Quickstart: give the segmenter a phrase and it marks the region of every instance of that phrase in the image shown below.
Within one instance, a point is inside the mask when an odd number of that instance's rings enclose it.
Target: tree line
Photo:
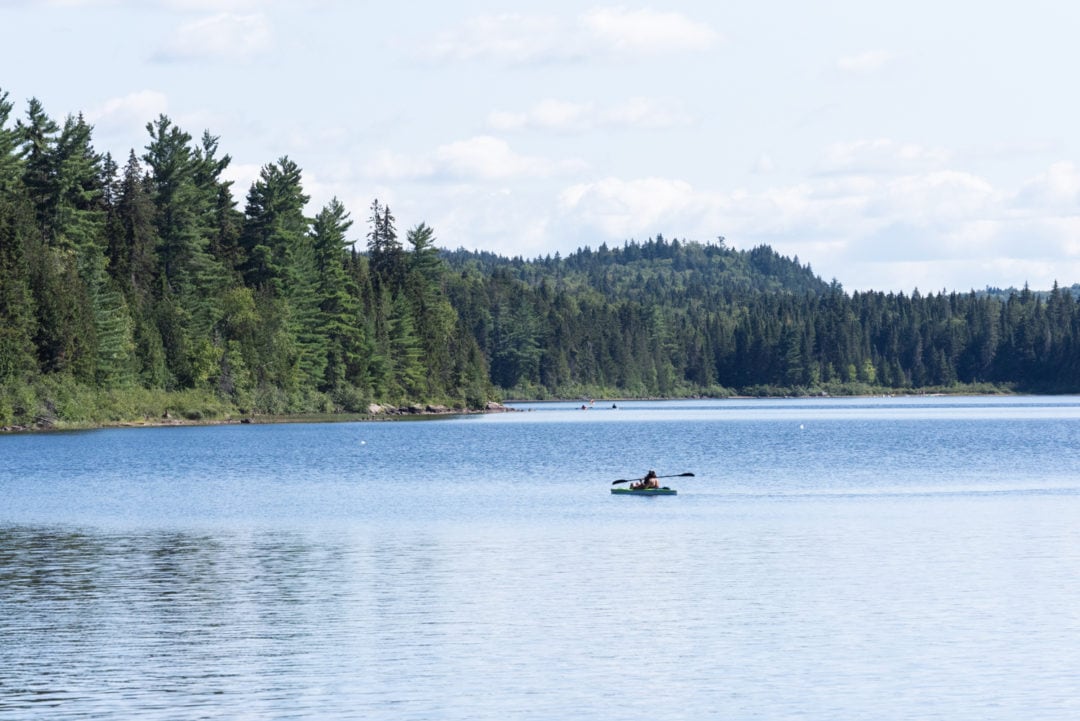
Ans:
[[[422,222],[400,233],[390,206],[373,200],[361,229],[337,198],[309,216],[301,168],[288,156],[264,165],[240,205],[225,174],[231,160],[208,131],[196,140],[163,114],[147,124],[147,145],[121,162],[93,148],[92,128],[80,114],[56,122],[34,98],[17,120],[7,94],[0,91],[0,425],[55,419],[113,420],[172,411],[193,417],[229,413],[363,412],[370,403],[435,403],[465,409],[499,397],[660,396],[912,390],[984,384],[1029,390],[1074,391],[1080,387],[1076,348],[1080,309],[1068,291],[947,294],[848,293],[765,246],[746,251],[730,249],[722,238],[710,243],[653,238],[530,260],[437,247],[435,231]]]
[[[92,129],[80,114],[56,123],[33,98],[23,118],[11,123],[13,106],[4,92],[0,96],[0,424],[35,414],[79,415],[74,406],[104,402],[105,396],[85,398],[84,390],[122,392],[145,403],[169,403],[132,391],[195,392],[201,404],[253,413],[360,411],[371,401],[439,400],[461,407],[478,405],[495,395],[482,354],[461,324],[444,288],[445,264],[440,260],[433,230],[422,223],[399,235],[391,208],[375,200],[369,210],[366,253],[354,248],[351,213],[335,198],[309,218],[300,166],[286,156],[264,166],[240,209],[224,173],[231,160],[208,131],[196,140],[163,115],[147,124],[148,141],[141,155],[132,150],[123,165],[92,147]]]
[[[619,248],[582,249],[567,257],[527,261],[459,251],[446,256],[451,268],[482,268],[488,280],[485,301],[455,300],[489,362],[492,381],[526,398],[602,392],[635,396],[846,394],[939,390],[1065,392],[1080,391],[1080,304],[1076,299],[1080,286],[1037,293],[1029,290],[922,293],[845,292],[837,282],[825,283],[811,269],[764,246],[741,252],[720,243],[708,244],[657,238]]]

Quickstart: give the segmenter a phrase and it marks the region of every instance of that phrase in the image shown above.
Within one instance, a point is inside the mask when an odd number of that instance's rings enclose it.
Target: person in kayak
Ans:
[[[630,489],[635,490],[652,489],[659,488],[658,478],[656,472],[653,470],[649,470],[645,477],[638,482],[631,484]]]

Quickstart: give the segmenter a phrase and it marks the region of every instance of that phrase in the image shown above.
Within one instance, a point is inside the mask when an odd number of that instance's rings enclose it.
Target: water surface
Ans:
[[[608,403],[520,404],[521,413],[409,422],[136,429],[0,436],[0,718],[417,718],[1074,719],[1080,712],[1075,689],[1080,676],[1080,399],[1070,398],[936,398]],[[641,476],[648,468],[696,477],[670,479],[680,495],[658,499],[610,496],[611,480]]]

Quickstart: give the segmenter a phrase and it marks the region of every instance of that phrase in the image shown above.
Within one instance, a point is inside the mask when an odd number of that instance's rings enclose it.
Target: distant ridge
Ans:
[[[441,256],[454,269],[472,267],[488,272],[505,271],[535,287],[546,278],[593,288],[598,291],[633,297],[635,283],[640,285],[661,283],[679,286],[698,284],[730,293],[762,292],[821,293],[839,285],[827,283],[813,273],[811,266],[781,255],[765,244],[746,251],[729,248],[721,237],[717,243],[705,243],[689,240],[667,240],[660,234],[643,242],[627,241],[622,246],[610,247],[605,243],[594,250],[587,245],[563,257],[558,252],[526,261],[520,256],[508,257],[485,251],[470,251],[463,249],[442,252]]]

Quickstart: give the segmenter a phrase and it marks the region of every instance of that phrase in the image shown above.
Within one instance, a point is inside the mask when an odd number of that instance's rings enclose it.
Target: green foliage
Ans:
[[[19,144],[19,128],[7,128],[14,105],[8,99],[9,93],[0,89],[0,196],[6,197],[10,194],[18,181],[21,174],[20,161],[18,150]]]
[[[0,190],[0,384],[22,381],[34,376],[38,369],[34,336],[37,328],[36,305],[30,286],[31,276],[23,237],[32,232],[28,219],[28,206],[17,204],[13,202]]]
[[[377,198],[372,204],[369,220],[370,228],[368,235],[368,252],[370,260],[370,267],[374,283],[378,287],[386,287],[396,292],[404,281],[406,262],[403,248],[397,236],[394,217],[391,213],[389,206],[381,206]]]
[[[1080,391],[1080,287],[960,294],[847,293],[815,276],[810,267],[763,246],[744,251],[717,244],[657,237],[533,260],[437,249],[435,231],[423,222],[408,230],[401,244],[389,206],[372,202],[362,249],[354,246],[351,215],[336,197],[309,219],[300,166],[285,156],[265,167],[247,192],[244,212],[237,211],[218,138],[205,131],[198,143],[163,115],[146,126],[150,137],[141,158],[132,151],[122,169],[92,147],[93,128],[77,115],[57,125],[33,98],[23,120],[8,128],[13,106],[0,91],[0,425],[53,425],[172,419],[211,420],[247,414],[365,412],[369,403],[432,403],[475,409],[498,397],[573,398],[947,392]]]
[[[21,147],[20,158],[22,162],[22,188],[34,207],[37,224],[47,244],[55,238],[55,211],[60,198],[55,169],[58,161],[55,151],[59,126],[45,112],[40,102],[32,97],[28,103],[26,121],[17,122],[15,132]]]
[[[38,404],[36,394],[32,385],[22,382],[9,382],[0,384],[0,427],[20,426],[25,427],[32,425],[35,421]]]
[[[243,228],[240,235],[241,250],[246,257],[240,264],[246,283],[254,287],[263,287],[276,294],[285,293],[291,283],[295,283],[295,269],[290,265],[307,232],[308,222],[302,211],[309,198],[302,192],[300,168],[287,157],[282,157],[277,163],[265,165],[248,193]]]

